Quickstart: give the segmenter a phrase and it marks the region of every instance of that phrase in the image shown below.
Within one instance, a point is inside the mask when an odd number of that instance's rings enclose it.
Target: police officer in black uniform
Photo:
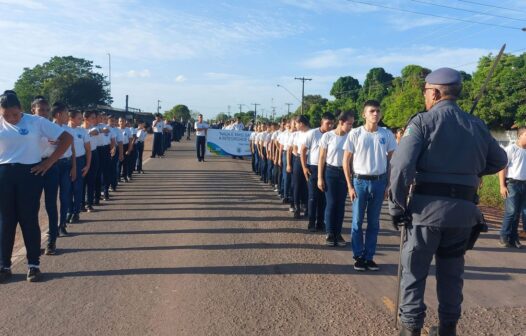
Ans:
[[[507,160],[506,155],[481,120],[461,110],[456,101],[462,89],[461,76],[458,71],[448,68],[441,68],[426,76],[424,93],[427,112],[421,113],[412,118],[391,161],[389,207],[395,228],[404,225],[407,234],[402,251],[401,303],[399,309],[402,328],[400,335],[419,335],[424,323],[426,307],[424,303],[424,292],[430,265],[434,255],[436,262],[437,295],[439,303],[438,311],[440,323],[434,333],[440,335],[456,335],[456,326],[461,314],[464,262],[464,254],[477,229],[484,220],[477,206],[477,188],[483,175],[495,174],[506,166]],[[412,184],[412,194],[408,203],[408,193]]]

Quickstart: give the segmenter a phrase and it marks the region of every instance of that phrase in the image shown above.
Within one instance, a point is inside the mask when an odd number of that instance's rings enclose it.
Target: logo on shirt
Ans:
[[[22,129],[19,129],[19,134],[24,136],[28,134],[29,134],[29,130],[24,128],[20,128]]]
[[[386,139],[382,137],[382,139],[381,137],[379,141],[381,142],[379,143],[383,145],[386,144]]]
[[[81,134],[77,134],[78,139],[82,139],[82,135]]]

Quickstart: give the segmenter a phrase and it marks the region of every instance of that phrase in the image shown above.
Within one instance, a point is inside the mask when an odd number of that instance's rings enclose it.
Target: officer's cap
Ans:
[[[434,85],[448,85],[461,84],[462,80],[460,72],[456,70],[449,68],[441,68],[434,71],[427,75],[425,79],[426,83]]]

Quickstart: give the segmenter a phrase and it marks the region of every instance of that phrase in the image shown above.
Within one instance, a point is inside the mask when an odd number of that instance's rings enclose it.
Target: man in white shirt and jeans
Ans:
[[[365,120],[364,125],[351,131],[344,146],[345,152],[343,162],[343,166],[350,198],[353,203],[352,232],[351,236],[353,255],[355,262],[354,269],[360,271],[370,270],[376,272],[379,268],[373,260],[376,250],[381,208],[386,195],[388,176],[389,161],[397,145],[392,132],[378,126],[382,116],[379,102],[373,100],[365,101],[363,116]],[[368,222],[364,240],[362,225],[366,212]]]
[[[197,158],[199,162],[204,162],[206,139],[207,131],[209,127],[209,125],[205,122],[203,122],[203,116],[204,115],[200,114],[198,116],[198,120],[195,124],[196,134],[196,142]]]
[[[526,127],[523,126],[518,129],[518,137],[516,142],[511,144],[505,149],[508,159],[508,164],[506,168],[499,173],[500,192],[505,201],[505,212],[500,233],[500,245],[504,247],[509,247],[522,248],[521,244],[519,240],[518,231],[519,220],[522,212],[526,206]]]

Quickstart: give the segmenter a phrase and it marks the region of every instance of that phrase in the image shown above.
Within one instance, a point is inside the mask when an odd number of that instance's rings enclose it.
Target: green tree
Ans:
[[[186,105],[179,104],[179,105],[174,106],[173,108],[168,111],[167,110],[164,114],[165,118],[171,120],[175,118],[175,120],[179,121],[183,120],[184,121],[191,119],[191,113],[189,109]]]
[[[361,87],[359,81],[351,76],[345,76],[339,78],[333,85],[331,89],[330,94],[337,99],[352,99],[354,102],[358,99]]]
[[[52,104],[57,101],[61,101],[71,106],[78,108],[83,108],[92,107],[98,105],[110,105],[112,101],[108,88],[109,86],[103,74],[96,72],[101,66],[94,66],[92,61],[73,57],[74,56],[60,57],[56,56],[46,62],[33,68],[24,68],[23,72],[15,84],[14,88],[18,95],[25,110],[29,110],[31,102],[36,95],[42,95],[48,98]]]
[[[392,87],[392,82],[394,78],[391,74],[386,72],[383,68],[372,68],[367,74],[358,100],[360,105],[363,105],[364,102],[368,100],[376,100],[380,102],[388,95],[389,91]]]
[[[218,114],[217,114],[215,118],[214,119],[214,120],[219,121],[224,121],[228,120],[232,118],[233,117],[229,115],[226,113],[222,112]]]

